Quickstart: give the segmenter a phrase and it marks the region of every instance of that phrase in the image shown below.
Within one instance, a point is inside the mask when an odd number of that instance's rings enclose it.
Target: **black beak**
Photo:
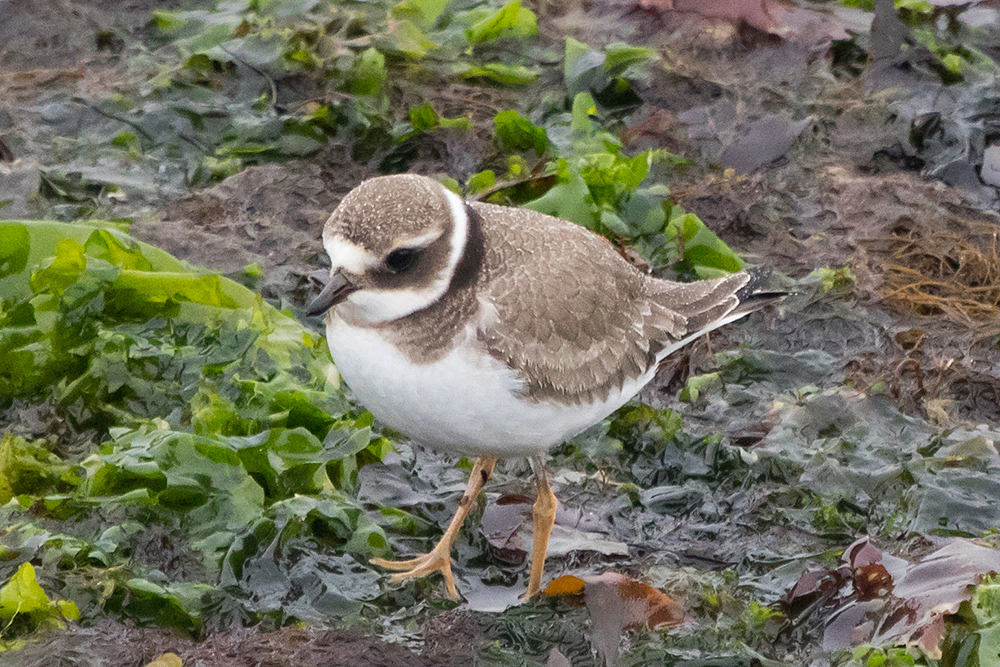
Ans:
[[[307,307],[306,315],[311,317],[322,314],[343,301],[351,294],[360,288],[351,282],[339,271],[331,276],[330,281],[321,292]]]

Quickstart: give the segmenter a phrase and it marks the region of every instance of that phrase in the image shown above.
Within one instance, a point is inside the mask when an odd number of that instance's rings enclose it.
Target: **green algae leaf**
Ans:
[[[318,492],[324,487],[326,458],[322,442],[304,428],[290,429],[273,429],[247,438],[233,438],[229,441],[236,451],[244,467],[263,487],[268,496],[274,498],[284,498],[300,493],[305,494]]]
[[[127,581],[126,585],[128,593],[121,605],[120,610],[141,622],[154,624],[193,633],[200,627],[203,596],[215,590],[211,585],[189,582],[170,583],[161,585],[142,578],[134,578]]]
[[[589,91],[595,93],[630,90],[632,80],[645,80],[649,78],[648,66],[660,59],[658,53],[653,48],[633,46],[622,42],[612,43],[600,50],[592,48],[586,44],[570,37],[566,37],[563,74],[567,89],[572,93],[576,93]]]
[[[183,17],[183,12],[166,10],[154,10],[151,16],[151,20],[158,29],[164,32],[174,32],[178,31],[188,24],[188,19]]]
[[[34,567],[29,563],[23,563],[10,581],[0,589],[0,618],[11,619],[18,614],[25,614],[29,615],[48,612],[50,602],[48,596],[37,582]]]
[[[681,212],[678,208],[671,217],[665,230],[666,241],[677,243],[679,259],[683,265],[682,274],[685,268],[702,279],[718,277],[741,270],[745,265],[744,261],[739,257],[695,215]]]
[[[73,430],[94,432],[95,441],[80,466],[44,441],[0,438],[0,526],[27,517],[97,519],[111,514],[128,524],[169,527],[171,547],[191,553],[216,577],[235,542],[266,525],[284,525],[286,540],[299,535],[334,546],[331,567],[342,570],[348,587],[363,579],[368,599],[379,593],[375,575],[345,554],[385,554],[387,545],[380,512],[364,508],[339,490],[356,487],[358,469],[387,455],[392,445],[371,429],[371,420],[344,396],[322,338],[242,286],[221,277],[195,271],[165,253],[116,230],[91,226],[11,221],[0,225],[0,238],[12,238],[9,266],[21,268],[0,278],[0,399],[46,404]],[[103,571],[99,595],[82,584],[87,618],[107,612],[196,634],[207,595],[222,595],[216,588],[143,577],[151,563],[137,550],[121,572],[124,556],[146,540],[136,532],[104,533],[94,539],[0,534],[0,572],[9,577],[16,562],[37,557],[88,568]],[[23,589],[21,577],[8,588],[6,600],[19,600],[15,631],[31,630],[40,622],[23,611],[48,605],[42,620],[74,616],[72,603],[20,599],[40,589]],[[343,609],[356,609],[362,593],[329,593]],[[330,590],[341,590],[336,576],[325,572]]]
[[[490,15],[476,22],[465,31],[466,38],[469,44],[474,46],[495,40],[501,37],[522,37],[538,34],[537,20],[534,12],[521,6],[521,0],[514,0]]]
[[[136,499],[149,498],[166,509],[182,511],[183,521],[192,535],[200,538],[216,532],[237,530],[258,515],[264,505],[264,491],[242,464],[238,452],[227,439],[166,430],[153,430],[146,428],[118,435],[114,441],[114,451],[103,455],[89,477],[85,490],[92,496],[109,496],[117,502],[127,502],[130,494],[140,494]]]
[[[514,110],[507,110],[499,112],[494,118],[494,123],[497,136],[505,149],[509,151],[524,152],[532,150],[539,156],[544,153],[548,145],[548,136],[546,130],[537,126]]]
[[[349,88],[351,94],[356,95],[377,96],[381,94],[388,75],[385,62],[385,56],[374,48],[370,48],[360,54],[356,63]]]
[[[30,247],[30,236],[26,227],[19,225],[7,225],[0,227],[0,279],[13,274],[21,273],[26,268]]]
[[[16,495],[42,495],[54,489],[68,490],[79,484],[79,468],[63,461],[52,452],[56,445],[44,440],[30,441],[8,433],[0,436],[0,505],[4,505]]]
[[[85,247],[74,239],[65,239],[59,242],[55,250],[55,256],[43,263],[40,270],[32,276],[31,287],[36,292],[54,292],[61,293],[68,287],[77,282],[87,267]]]
[[[471,130],[472,126],[471,121],[468,117],[462,116],[450,118],[440,116],[430,104],[426,103],[420,106],[409,108],[409,114],[411,131],[403,134],[398,140],[402,141],[417,134],[428,132],[439,128],[448,129]]]
[[[142,250],[138,244],[127,242],[107,229],[96,229],[88,238],[84,246],[86,255],[100,259],[126,270],[149,271],[153,270],[152,262],[143,255]]]
[[[323,498],[299,496],[273,503],[262,516],[233,539],[222,563],[221,587],[238,594],[246,608],[317,622],[333,614],[341,615],[359,612],[363,601],[372,601],[380,594],[379,575],[362,563],[367,557],[388,555],[387,540],[382,528],[374,522],[358,503],[339,494]]]
[[[481,65],[462,65],[457,72],[463,79],[484,79],[498,83],[502,85],[512,86],[527,85],[538,79],[539,73],[533,69],[520,65],[508,65],[494,62]]]
[[[635,46],[622,42],[614,42],[604,47],[606,58],[604,65],[610,75],[621,75],[628,69],[637,65],[651,63],[660,59],[656,50],[650,47]]]
[[[172,303],[185,301],[223,308],[232,309],[238,306],[237,302],[225,292],[221,276],[211,275],[200,275],[189,273],[173,273],[124,270],[110,287],[115,293],[114,298],[121,299],[121,305],[133,309],[139,304],[146,307],[159,307]]]
[[[6,584],[0,588],[0,619],[8,619],[8,625],[19,617],[28,619],[28,627],[32,629],[41,623],[48,622],[58,626],[62,625],[62,620],[79,620],[80,614],[77,605],[71,601],[61,600],[55,602],[51,601],[36,579],[35,569],[30,563],[24,562]]]
[[[55,604],[61,615],[66,619],[75,621],[80,619],[80,612],[78,606],[73,601],[65,600],[56,600]]]
[[[1000,657],[1000,578],[996,575],[986,576],[976,587],[970,605],[973,619],[978,627],[974,632],[979,638],[978,650],[979,664],[984,665],[995,664]]]
[[[373,522],[357,503],[337,494],[333,497],[321,498],[306,496],[297,496],[276,502],[267,509],[259,520],[248,526],[232,544],[223,562],[222,586],[238,585],[247,573],[246,568],[256,561],[288,558],[279,552],[286,551],[288,540],[299,539],[320,540],[351,553],[367,556],[377,556],[388,554],[387,540],[383,529]],[[244,584],[254,586],[254,582],[243,581]]]
[[[625,450],[635,453],[644,449],[658,450],[663,449],[681,429],[681,415],[669,409],[657,409],[642,403],[630,403],[620,409],[613,415],[607,430],[608,437],[621,441]]]
[[[391,9],[393,16],[402,20],[409,19],[421,29],[426,30],[432,28],[450,0],[404,0]]]
[[[418,107],[412,107],[409,111],[410,122],[414,130],[424,132],[440,126],[440,119],[437,113],[430,104],[426,103]]]
[[[992,575],[984,578],[976,587],[970,604],[971,610],[976,621],[980,626],[1000,625],[1000,576]]]
[[[31,294],[30,282],[33,269],[61,253],[74,255],[73,261],[77,263],[81,261],[79,248],[69,242],[74,242],[83,248],[83,256],[90,256],[123,268],[140,269],[147,261],[151,271],[176,272],[191,271],[190,267],[160,249],[138,241],[110,225],[102,226],[100,221],[70,224],[50,221],[22,221],[0,220],[0,252],[12,247],[21,247],[23,252],[24,238],[28,239],[28,251],[20,272],[0,275],[0,301],[20,300]],[[234,295],[233,290],[226,289],[241,305],[247,305],[252,298],[251,293],[244,289],[245,296],[241,299]],[[140,254],[145,260],[137,259]]]
[[[604,64],[605,56],[582,42],[567,36],[565,40],[564,71],[564,79],[568,89],[574,90],[579,79],[587,72]]]
[[[341,428],[333,430],[329,433],[325,444],[328,448],[327,453],[332,459],[342,459],[348,456],[354,456],[369,446],[372,436],[370,426],[355,430],[348,428]]]
[[[391,33],[395,50],[416,59],[421,59],[431,50],[437,48],[437,44],[429,39],[417,24],[407,19],[403,19],[395,22],[391,29]]]
[[[595,229],[595,215],[591,205],[593,199],[587,184],[583,177],[577,172],[572,172],[569,168],[567,161],[561,159],[558,163],[559,182],[542,196],[525,204],[524,208],[530,209],[577,223],[591,230]]]
[[[687,381],[679,394],[679,400],[686,402],[695,403],[701,398],[710,393],[719,393],[724,385],[718,372],[703,374],[690,377]]]
[[[469,194],[474,194],[488,189],[494,186],[496,182],[496,176],[493,170],[485,170],[470,177],[467,182],[466,187]]]
[[[360,419],[349,425],[346,424],[331,430],[324,441],[325,453],[329,460],[326,466],[327,476],[337,489],[356,488],[358,471],[362,466],[369,462],[382,460],[392,449],[392,445],[387,439],[372,433],[370,426],[363,426]]]
[[[387,537],[382,527],[371,523],[366,523],[356,528],[352,533],[350,538],[344,546],[345,552],[360,554],[366,556],[387,553],[389,552]]]
[[[251,394],[229,416],[230,433],[247,433],[289,407],[274,405],[278,394],[307,388],[300,382],[290,382],[287,368],[305,368],[314,393],[305,402],[319,401],[337,414],[324,417],[300,403],[294,415],[308,420],[320,437],[345,407],[342,401],[323,398],[331,365],[319,339],[292,318],[266,305],[257,294],[225,278],[195,272],[165,253],[114,230],[58,223],[0,223],[0,239],[29,237],[28,257],[21,272],[0,279],[0,394],[25,397],[46,391],[81,419],[104,428],[130,413],[135,419],[164,417],[190,401],[196,392],[207,392],[220,383],[214,379],[204,383],[197,379],[239,374],[242,381],[235,394]],[[207,423],[206,405],[236,405],[220,398],[220,402],[205,401],[196,412],[197,421]],[[221,383],[229,393],[234,385]]]
[[[587,134],[592,133],[594,129],[592,116],[596,114],[596,102],[589,93],[582,92],[574,96],[571,114],[571,129],[575,132]]]

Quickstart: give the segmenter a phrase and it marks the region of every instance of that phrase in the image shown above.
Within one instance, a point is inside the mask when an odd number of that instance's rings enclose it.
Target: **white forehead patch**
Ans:
[[[324,236],[323,243],[331,261],[331,266],[333,271],[341,269],[353,274],[362,274],[368,269],[377,265],[379,260],[370,252],[338,235]]]

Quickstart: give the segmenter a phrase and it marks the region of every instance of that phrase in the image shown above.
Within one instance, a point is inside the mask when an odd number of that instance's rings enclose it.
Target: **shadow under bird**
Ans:
[[[431,178],[411,174],[379,177],[363,182],[344,198],[324,226],[323,243],[332,263],[330,282],[308,308],[309,315],[325,313],[326,333],[333,361],[361,403],[383,422],[430,448],[477,457],[459,508],[440,541],[429,553],[404,561],[372,559],[372,564],[395,571],[394,581],[442,572],[450,598],[459,598],[451,570],[451,546],[475,498],[489,479],[498,457],[529,457],[536,478],[537,498],[533,507],[534,545],[526,599],[540,592],[546,550],[557,507],[545,471],[545,452],[604,418],[636,395],[653,378],[659,361],[690,341],[778,299],[779,293],[757,291],[752,274],[745,271],[711,280],[683,284],[650,277],[626,262],[606,240],[575,224],[529,210],[466,201]]]

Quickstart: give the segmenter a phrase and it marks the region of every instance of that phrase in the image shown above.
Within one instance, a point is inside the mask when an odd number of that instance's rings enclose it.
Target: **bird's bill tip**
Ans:
[[[315,299],[307,305],[306,315],[311,317],[323,314],[334,306],[342,302],[359,288],[338,271],[333,273],[329,282]]]

